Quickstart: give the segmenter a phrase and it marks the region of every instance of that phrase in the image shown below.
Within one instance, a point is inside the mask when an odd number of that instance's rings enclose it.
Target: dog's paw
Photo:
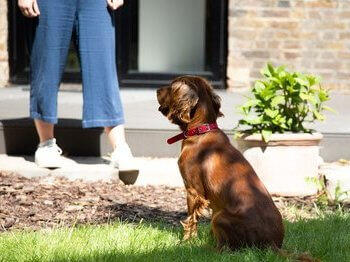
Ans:
[[[187,240],[191,239],[191,233],[189,232],[185,232],[183,238],[182,237],[182,242],[189,241]]]

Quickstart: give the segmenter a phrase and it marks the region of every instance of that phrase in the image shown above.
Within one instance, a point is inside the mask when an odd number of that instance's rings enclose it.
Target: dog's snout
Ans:
[[[160,106],[158,109],[163,115],[167,115],[169,112],[169,108],[168,107],[164,107]]]
[[[159,104],[163,106],[169,104],[167,103],[168,99],[167,97],[169,92],[168,87],[162,87],[158,89],[157,88],[156,93],[157,99],[159,103]]]

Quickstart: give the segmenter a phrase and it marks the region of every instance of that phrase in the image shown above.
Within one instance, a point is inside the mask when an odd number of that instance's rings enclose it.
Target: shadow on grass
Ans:
[[[101,222],[106,222],[115,220],[119,220],[128,223],[135,223],[137,224],[143,221],[147,223],[162,222],[160,223],[171,225],[180,225],[180,221],[186,218],[187,214],[185,211],[165,210],[158,207],[152,207],[145,205],[125,203],[115,203],[111,205],[103,208],[108,212],[109,212],[110,216],[107,220]]]
[[[247,249],[236,252],[227,252],[219,253],[214,250],[214,241],[209,235],[209,226],[201,224],[199,231],[199,238],[193,241],[182,243],[180,241],[169,246],[161,242],[146,251],[136,246],[130,249],[122,250],[118,249],[100,250],[96,250],[88,254],[83,255],[69,260],[78,262],[87,261],[287,261],[287,259],[280,256],[270,250]],[[303,220],[296,222],[286,222],[286,234],[283,249],[295,254],[300,254],[305,252],[322,261],[334,261],[341,262],[350,261],[350,216],[342,214],[334,214],[319,219]],[[153,227],[155,227],[160,230],[171,232],[178,232],[178,230],[168,225],[156,224],[148,223]],[[57,257],[56,261],[67,261],[67,256]]]

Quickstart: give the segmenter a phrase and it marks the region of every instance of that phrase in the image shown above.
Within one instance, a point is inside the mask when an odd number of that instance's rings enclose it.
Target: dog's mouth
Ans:
[[[160,106],[158,109],[158,111],[160,111],[163,115],[167,116],[165,115],[168,115],[169,111],[169,107]]]

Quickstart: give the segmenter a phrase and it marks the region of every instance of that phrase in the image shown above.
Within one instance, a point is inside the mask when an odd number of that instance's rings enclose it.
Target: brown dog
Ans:
[[[284,231],[281,215],[269,194],[251,166],[238,150],[231,145],[228,137],[219,129],[191,136],[186,136],[182,143],[182,148],[178,163],[179,167],[187,192],[188,218],[182,222],[184,229],[184,240],[197,235],[197,219],[208,206],[212,209],[211,230],[216,240],[219,249],[226,246],[233,250],[243,247],[270,247],[278,249],[282,246]],[[159,110],[173,123],[177,124],[182,131],[193,130],[205,124],[215,123],[218,117],[223,115],[220,111],[220,98],[214,93],[212,88],[204,78],[192,76],[177,77],[169,86],[157,90],[157,98],[160,105]]]

